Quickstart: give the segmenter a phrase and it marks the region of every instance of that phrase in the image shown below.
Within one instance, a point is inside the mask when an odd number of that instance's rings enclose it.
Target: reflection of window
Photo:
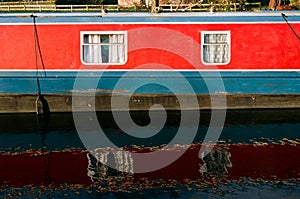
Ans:
[[[125,151],[119,150],[112,150],[105,148],[98,148],[94,151],[87,154],[88,162],[88,169],[87,167],[88,172],[87,174],[91,179],[94,182],[103,182],[103,180],[120,179],[128,177],[134,173],[134,164],[133,159],[131,153]],[[114,169],[110,167],[111,166],[115,167],[114,168]],[[117,170],[118,172],[115,171]]]
[[[115,31],[113,32],[81,32],[82,58],[82,62],[86,64],[125,64],[127,57],[127,36],[126,32]]]
[[[230,60],[230,31],[202,31],[201,34],[201,58],[204,64],[209,64],[207,65],[216,64],[228,64]]]

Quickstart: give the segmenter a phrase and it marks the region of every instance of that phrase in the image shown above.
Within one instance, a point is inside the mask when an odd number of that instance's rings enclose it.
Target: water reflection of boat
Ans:
[[[130,101],[130,108],[137,110],[148,110],[151,105],[159,103],[172,110],[179,110],[186,106],[178,105],[178,95],[188,100],[197,95],[197,100],[201,103],[189,104],[186,109],[211,108],[213,95],[227,97],[227,103],[216,108],[224,108],[226,104],[230,108],[273,108],[300,107],[299,100],[299,55],[300,49],[298,43],[300,28],[299,24],[300,16],[298,12],[286,12],[284,13],[275,12],[203,13],[163,13],[154,15],[147,13],[70,13],[0,14],[1,43],[0,50],[0,80],[1,84],[0,95],[0,112],[36,112],[35,102],[37,95],[42,96],[47,100],[51,112],[76,111],[111,110],[110,96],[119,95],[121,102],[134,93]],[[92,93],[97,93],[95,103],[91,103]],[[73,97],[78,95],[80,102],[75,104]],[[97,81],[101,79],[96,85],[90,82]],[[122,105],[119,109],[129,109]],[[75,84],[76,80],[83,84]]]
[[[136,163],[134,158],[125,155],[119,152],[101,153],[99,150],[97,156],[92,156],[86,151],[71,151],[71,150],[47,152],[35,151],[30,151],[18,153],[4,153],[0,154],[0,167],[1,185],[21,186],[28,185],[65,184],[63,183],[88,185],[94,183],[121,182],[125,180],[127,184],[144,183],[156,182],[156,184],[175,182],[181,184],[185,184],[191,181],[196,181],[203,180],[208,182],[217,178],[229,181],[244,178],[259,179],[275,181],[280,180],[300,180],[300,158],[298,154],[300,153],[300,144],[273,144],[249,145],[245,144],[227,145],[218,145],[207,158],[201,159],[198,154],[201,145],[197,144],[191,147],[187,152],[174,163],[160,170],[152,172],[135,174],[134,169]],[[113,161],[118,165],[124,167],[127,172],[120,172],[112,169],[101,163],[101,161]],[[202,170],[205,164],[206,169]],[[164,155],[168,155],[167,151]]]
[[[16,187],[27,185],[65,184],[63,183],[89,185],[93,183],[106,183],[110,181],[120,182],[125,181],[131,184],[139,184],[154,182],[151,186],[157,185],[158,181],[167,184],[174,182],[184,184],[188,181],[203,182],[209,183],[216,176],[226,180],[237,180],[241,178],[265,179],[273,181],[294,179],[299,180],[300,166],[300,159],[299,155],[300,147],[297,129],[300,129],[300,110],[245,110],[241,111],[229,111],[221,137],[221,143],[208,155],[203,158],[199,152],[202,135],[206,133],[210,112],[206,111],[202,112],[198,135],[192,147],[175,163],[161,170],[154,172],[138,174],[133,173],[137,162],[133,156],[116,153],[106,150],[93,156],[86,151],[79,138],[73,123],[72,114],[52,114],[47,126],[33,114],[29,115],[0,115],[0,152],[0,184]],[[131,140],[123,134],[113,122],[112,114],[103,112],[98,115],[102,120],[104,129],[110,138],[125,141],[120,146],[135,144],[148,146],[150,140]],[[166,123],[166,129],[162,132],[164,136],[159,136],[151,140],[153,147],[158,143],[167,143],[176,131],[176,125],[181,117],[179,112],[168,112],[168,119]],[[132,116],[140,125],[147,124],[146,117],[148,112],[133,112]],[[111,162],[119,166],[119,170],[128,172],[119,172],[108,167],[100,162]],[[261,137],[266,138],[261,142],[257,142]]]

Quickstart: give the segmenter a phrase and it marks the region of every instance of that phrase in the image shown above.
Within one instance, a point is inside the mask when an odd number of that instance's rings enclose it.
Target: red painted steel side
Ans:
[[[45,70],[58,69],[62,70],[79,69],[83,67],[86,69],[97,69],[106,68],[106,66],[84,66],[80,60],[80,31],[105,31],[124,30],[128,31],[128,41],[129,49],[138,44],[145,46],[152,43],[157,43],[156,46],[162,48],[169,44],[170,49],[175,48],[188,53],[193,60],[196,66],[193,67],[184,57],[179,57],[176,53],[158,49],[145,48],[129,52],[128,57],[128,62],[124,65],[114,65],[108,67],[111,69],[131,69],[143,64],[156,63],[166,65],[175,69],[194,69],[195,67],[201,69],[213,69],[214,67],[205,65],[201,63],[200,52],[200,31],[212,30],[216,31],[225,30],[231,30],[231,62],[227,65],[221,65],[217,67],[220,69],[300,69],[300,47],[299,42],[295,36],[286,24],[280,24],[171,24],[147,25],[113,24],[91,25],[37,25],[38,33],[42,55],[45,65]],[[0,25],[0,69],[35,69],[34,33],[33,25]],[[160,38],[150,36],[145,33],[149,27],[162,28],[166,31],[164,36],[168,35],[168,30],[176,31],[185,35],[194,40],[199,45],[188,44],[183,41],[175,41],[181,45],[175,46],[172,44],[164,43],[164,37]],[[300,33],[300,24],[292,24],[295,31]],[[140,28],[140,34],[136,28]],[[38,67],[42,68],[40,62]],[[148,68],[154,67],[149,65]],[[168,36],[172,38],[172,34]]]

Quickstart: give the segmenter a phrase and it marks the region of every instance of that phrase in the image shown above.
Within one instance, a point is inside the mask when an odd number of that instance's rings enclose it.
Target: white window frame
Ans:
[[[123,65],[127,62],[128,54],[128,40],[127,31],[81,31],[80,34],[80,56],[81,62],[85,65]],[[98,63],[91,63],[85,62],[83,58],[84,54],[83,50],[84,42],[84,35],[112,35],[114,34],[120,34],[124,35],[124,43],[125,47],[124,52],[124,61],[122,62],[116,62]]]
[[[231,57],[231,32],[229,31],[201,31],[201,60],[203,64],[208,65],[226,65],[230,63]],[[204,57],[204,45],[208,45],[204,43],[204,36],[208,34],[227,34],[227,38],[228,52],[228,61],[223,63],[213,62],[214,63],[209,63],[205,62]]]

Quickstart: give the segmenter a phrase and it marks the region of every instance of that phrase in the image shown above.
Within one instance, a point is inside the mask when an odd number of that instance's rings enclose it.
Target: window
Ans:
[[[224,65],[229,63],[230,61],[230,31],[202,31],[201,34],[201,58],[203,63],[209,65],[217,64],[220,65]]]
[[[81,32],[81,54],[82,62],[85,64],[124,64],[127,59],[127,33],[119,31],[107,32],[108,31],[102,32]]]

